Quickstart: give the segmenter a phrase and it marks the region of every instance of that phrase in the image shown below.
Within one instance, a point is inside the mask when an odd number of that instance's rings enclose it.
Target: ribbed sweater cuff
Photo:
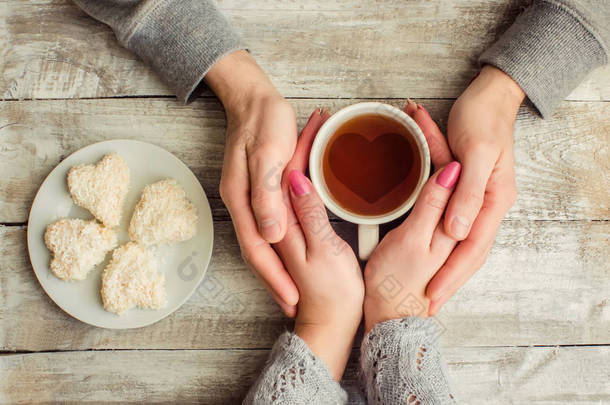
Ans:
[[[567,96],[585,77],[592,70],[607,63],[607,54],[603,47],[592,32],[581,23],[574,12],[561,3],[554,1],[539,1],[524,11],[498,41],[489,48],[479,59],[480,65],[489,64],[494,65],[503,71],[519,84],[543,117],[550,116],[557,104]]]
[[[208,71],[217,61],[230,52],[244,48],[240,46],[240,39],[227,20],[212,2],[197,0],[167,0],[159,2],[134,28],[128,38],[123,38],[125,46],[134,52],[144,61],[151,66],[174,91],[180,101],[187,103],[196,98],[198,89]]]

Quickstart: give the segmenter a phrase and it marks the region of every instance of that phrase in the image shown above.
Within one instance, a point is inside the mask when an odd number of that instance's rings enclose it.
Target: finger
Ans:
[[[463,158],[462,165],[462,172],[455,191],[452,196],[448,206],[444,224],[447,234],[459,241],[465,239],[469,234],[471,227],[481,208],[484,201],[487,184],[494,168],[497,155],[496,156],[492,153],[472,151]]]
[[[435,268],[438,269],[445,262],[449,255],[455,248],[457,241],[446,234],[442,222],[439,222],[433,233],[432,238],[430,245],[430,250],[432,257],[439,258],[440,264]]]
[[[329,236],[334,236],[334,231],[329,222],[324,205],[314,189],[312,184],[302,172],[294,170],[288,174],[291,192],[291,199],[293,208],[303,231],[308,249],[315,249],[326,241]]]
[[[235,147],[228,148],[224,158],[221,186],[223,199],[232,218],[238,240],[244,256],[256,275],[265,280],[270,289],[285,303],[289,305],[296,305],[299,295],[296,285],[284,267],[278,256],[259,234],[250,204],[248,189],[249,182],[244,147]],[[257,260],[259,254],[262,259]],[[265,258],[269,261],[264,263]]]
[[[467,239],[460,243],[428,284],[426,294],[432,301],[437,301],[434,307],[437,311],[483,264],[492,246],[503,217],[505,211],[503,207],[498,205],[483,206],[478,216]]]
[[[303,247],[305,247],[305,241],[297,219],[293,212],[290,197],[288,177],[288,173],[293,170],[298,170],[304,173],[307,168],[309,156],[312,144],[318,131],[322,125],[330,116],[327,110],[316,108],[309,119],[299,136],[295,152],[291,160],[287,165],[283,173],[282,184],[282,189],[284,204],[287,209],[287,230],[284,239],[288,238],[293,240],[293,244],[296,244],[295,240],[299,238],[296,234],[300,234],[300,238]],[[288,254],[286,247],[276,245],[276,247],[284,250],[285,254]],[[294,232],[295,235],[288,235],[289,232]]]
[[[420,238],[430,244],[434,231],[441,220],[454,186],[460,175],[461,166],[458,162],[453,161],[435,174],[429,179],[419,195],[411,213],[407,219],[399,227],[399,232],[417,232]]]
[[[298,170],[304,173],[307,169],[311,148],[316,135],[322,125],[330,116],[327,110],[316,108],[303,129],[298,139],[294,155],[284,170],[282,177],[282,188],[284,203],[287,208],[288,216],[288,225],[298,222],[292,211],[289,188],[288,175],[292,170]]]
[[[417,110],[417,104],[412,100],[408,98],[406,106],[403,109],[404,112],[412,118],[414,118],[414,114]]]
[[[265,146],[259,148],[248,157],[248,162],[250,175],[251,191],[251,203],[260,234],[267,242],[272,243],[279,241],[284,235],[286,228],[286,208],[283,203],[281,189],[281,176],[284,168],[287,162],[283,160],[283,154],[273,146]]]
[[[258,281],[261,283],[280,307],[286,316],[292,318],[296,316],[297,309],[297,305],[289,305],[284,302],[276,293],[271,287],[257,272],[253,272]]]
[[[287,230],[282,240],[274,244],[273,247],[279,255],[282,262],[287,270],[291,268],[299,263],[303,263],[306,259],[307,248],[306,241],[299,223],[291,209],[290,208]]]
[[[279,305],[287,304],[289,306],[297,304],[299,297],[298,289],[277,254],[269,244],[261,238],[255,240],[251,234],[249,240],[240,242],[242,249],[242,253],[244,260],[252,269],[265,283],[280,299]],[[235,222],[235,227],[241,226],[240,222]]]
[[[327,110],[316,108],[303,129],[300,134],[294,154],[284,171],[284,183],[288,187],[287,174],[293,170],[300,170],[301,172],[305,172],[308,166],[309,156],[314,139],[323,123],[330,117],[330,113]]]
[[[412,117],[421,129],[427,141],[430,153],[431,160],[434,167],[439,168],[449,164],[454,159],[445,137],[427,111],[422,105],[417,105],[417,109],[413,113]]]

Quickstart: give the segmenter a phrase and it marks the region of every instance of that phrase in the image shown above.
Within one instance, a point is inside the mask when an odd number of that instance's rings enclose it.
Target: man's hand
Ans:
[[[513,130],[518,109],[525,96],[519,85],[503,72],[492,66],[485,66],[479,75],[456,101],[451,110],[448,122],[448,142],[454,156],[462,165],[462,173],[445,215],[444,226],[446,233],[460,242],[443,266],[429,283],[426,293],[431,302],[430,314],[434,315],[449,298],[483,265],[493,243],[503,217],[516,200],[516,189],[514,175]]]
[[[295,114],[290,104],[279,94],[266,75],[247,51],[236,51],[224,57],[214,65],[206,77],[206,82],[223,103],[227,117],[227,135],[220,189],[220,194],[232,218],[243,257],[288,316],[295,316],[299,295],[296,285],[270,244],[280,241],[286,233],[288,212],[284,203],[281,185],[282,173],[293,155],[297,138],[297,131]]]

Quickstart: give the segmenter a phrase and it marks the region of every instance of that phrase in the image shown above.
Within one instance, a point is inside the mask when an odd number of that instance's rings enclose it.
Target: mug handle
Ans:
[[[360,259],[364,261],[368,260],[373,251],[378,244],[379,240],[379,225],[359,224],[358,227],[358,250]]]

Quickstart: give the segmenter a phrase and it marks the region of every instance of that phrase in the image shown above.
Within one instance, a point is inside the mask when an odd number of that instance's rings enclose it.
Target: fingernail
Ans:
[[[417,104],[418,109],[421,109],[430,119],[431,117],[429,113],[421,104]]]
[[[330,116],[330,110],[325,107],[324,107],[320,109],[320,116],[325,117]]]
[[[294,170],[289,173],[289,182],[292,190],[295,196],[299,197],[311,193],[311,185],[308,180],[302,172],[298,170]]]
[[[319,108],[315,108],[317,109],[313,110],[311,114],[307,120],[308,124],[316,115],[320,115],[320,110]]]
[[[403,109],[412,119],[414,114],[417,110],[417,105],[414,101],[409,98],[407,98],[407,105]]]
[[[461,166],[459,162],[453,161],[446,166],[438,175],[436,181],[439,185],[445,188],[449,189],[454,186],[458,179],[461,171]]]
[[[459,216],[455,216],[451,223],[451,231],[456,238],[462,239],[466,238],[467,234],[468,234],[469,222],[465,217]]]
[[[316,108],[311,114],[307,122],[307,123],[311,122],[311,121],[314,117],[322,115],[321,114],[321,110],[320,108]]]
[[[263,238],[267,241],[277,241],[280,236],[280,226],[278,222],[274,219],[269,219],[260,223],[259,230]]]

